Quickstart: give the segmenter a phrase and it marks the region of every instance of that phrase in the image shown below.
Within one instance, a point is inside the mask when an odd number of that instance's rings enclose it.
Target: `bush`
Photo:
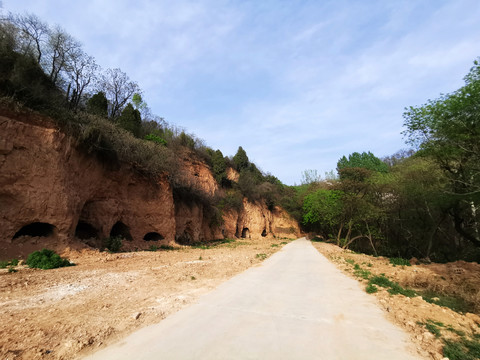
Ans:
[[[40,251],[36,251],[28,255],[26,262],[27,265],[31,268],[50,269],[71,266],[76,265],[69,262],[69,260],[62,258],[52,250],[44,249]]]
[[[123,240],[121,237],[117,236],[110,237],[106,238],[105,238],[102,245],[104,249],[107,249],[112,252],[117,252],[121,249]]]
[[[144,137],[144,140],[151,141],[160,145],[167,146],[167,141],[162,138],[161,137],[154,134],[149,134]]]

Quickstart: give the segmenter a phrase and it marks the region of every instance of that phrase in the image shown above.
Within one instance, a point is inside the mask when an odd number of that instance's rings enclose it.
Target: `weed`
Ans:
[[[61,258],[60,256],[53,251],[48,249],[42,249],[44,250],[32,252],[27,258],[26,263],[29,267],[34,268],[46,269],[50,269],[76,265],[71,263],[66,259]]]
[[[365,289],[368,294],[376,293],[378,290],[378,288],[374,285],[369,283],[366,287],[366,289]]]
[[[257,255],[256,253],[256,258],[258,258],[262,260],[266,259],[267,258],[267,254],[263,253],[258,253]]]
[[[356,264],[354,263],[356,262],[352,259],[345,259],[346,262],[352,265]]]
[[[195,276],[191,276],[191,280],[196,280],[196,277]]]
[[[167,250],[167,251],[171,250],[175,250],[175,247],[174,246],[162,244],[162,245],[159,246],[158,249],[163,250]]]
[[[288,242],[286,241],[284,241],[279,244],[284,245],[288,244]]]
[[[17,259],[13,259],[9,261],[0,261],[0,269],[4,269],[8,267],[9,266],[17,266],[19,262],[19,260]]]
[[[367,265],[368,267],[372,267],[374,265],[372,263],[368,263]]]
[[[451,326],[450,326],[445,329],[461,337],[465,337],[465,332],[456,329]],[[474,337],[478,337],[480,335],[478,334],[474,334]]]
[[[371,278],[369,283],[372,284],[373,284],[386,288],[392,287],[394,283],[387,278],[383,275],[379,275],[381,276],[375,276]]]
[[[158,246],[154,245],[151,245],[148,250],[149,251],[150,251],[154,252],[158,250]]]
[[[8,269],[8,273],[14,273],[18,271],[18,269],[17,271],[14,267],[10,266]]]
[[[444,356],[449,358],[451,360],[475,360],[480,358],[480,343],[476,340],[470,340],[463,338],[459,341],[444,340],[445,345],[443,349]]]
[[[271,247],[277,247],[280,245],[276,244],[271,244]]]
[[[437,338],[441,336],[441,332],[438,326],[433,323],[429,322],[425,324],[426,329],[437,337]]]
[[[388,289],[388,292],[393,295],[400,294],[408,297],[412,297],[416,296],[416,292],[410,289],[405,289],[401,287],[398,283],[392,281],[387,278],[386,278],[384,274],[370,278],[369,284],[372,284],[380,286]]]
[[[445,295],[432,291],[425,291],[421,293],[422,298],[426,301],[437,305],[447,307],[457,312],[462,313],[471,312],[473,311],[472,306],[463,299],[452,296]]]
[[[324,239],[320,237],[316,237],[318,236],[314,237],[309,241],[316,242],[324,242]]]
[[[201,257],[200,255],[198,260],[203,260],[202,255]]]
[[[370,271],[359,268],[360,269],[355,270],[354,273],[355,276],[362,278],[366,280],[368,280],[371,274],[371,272]]]
[[[390,263],[395,266],[397,265],[404,266],[411,266],[409,260],[401,258],[395,257],[389,259]]]

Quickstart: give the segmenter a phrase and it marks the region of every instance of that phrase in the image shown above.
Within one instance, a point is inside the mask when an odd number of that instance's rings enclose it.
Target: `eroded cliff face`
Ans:
[[[212,214],[212,209],[197,200],[176,199],[166,177],[155,180],[143,176],[126,164],[113,169],[92,156],[77,149],[72,138],[59,131],[49,120],[35,115],[9,116],[0,116],[0,228],[0,259],[26,255],[30,252],[48,246],[59,251],[66,247],[101,246],[101,239],[111,236],[120,236],[126,239],[124,249],[145,249],[154,244],[179,242],[184,244],[228,237],[297,236],[300,232],[297,224],[281,208],[270,211],[262,204],[252,204],[244,199],[244,209],[240,211],[226,211],[222,214]],[[185,175],[189,177],[193,187],[202,190],[209,196],[215,196],[219,189],[207,165],[198,159],[190,158],[186,155],[182,158]]]
[[[110,170],[93,157],[83,154],[74,147],[71,138],[60,132],[44,118],[37,124],[30,118],[20,121],[0,116],[0,226],[2,230],[0,240],[0,252],[4,258],[7,254],[20,255],[44,247],[46,241],[57,247],[74,245],[81,239],[93,246],[99,246],[99,240],[109,236],[120,235],[131,241],[124,242],[125,248],[146,248],[151,240],[174,241],[175,228],[174,217],[175,213],[172,193],[168,183],[164,178],[156,182],[141,176],[125,165],[116,170]]]

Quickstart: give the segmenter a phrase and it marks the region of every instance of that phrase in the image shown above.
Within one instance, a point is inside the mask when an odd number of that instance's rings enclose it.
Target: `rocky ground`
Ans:
[[[408,332],[422,355],[435,359],[443,359],[450,355],[450,360],[457,359],[463,360],[480,358],[480,317],[478,316],[480,308],[480,265],[476,263],[469,263],[462,261],[445,264],[420,264],[414,259],[410,260],[418,265],[408,266],[393,265],[388,258],[357,254],[330,244],[319,242],[313,242],[315,247],[347,275],[355,278],[363,284],[366,288],[369,282],[366,278],[371,279],[375,276],[383,276],[399,284],[403,289],[414,290],[416,294],[408,294],[410,297],[401,294],[391,295],[385,287],[375,286],[379,290],[371,295],[376,297],[381,308],[383,308],[388,318]],[[463,344],[469,344],[474,349],[469,352]],[[424,298],[431,299],[434,303],[426,302]],[[455,308],[456,312],[447,306]]]
[[[99,347],[109,344],[139,328],[158,322],[168,315],[193,302],[200,296],[231,277],[258,263],[279,249],[288,239],[256,240],[243,239],[209,248],[182,248],[178,250],[159,250],[155,252],[130,252],[113,254],[91,250],[67,250],[62,255],[70,259],[76,266],[51,270],[36,270],[21,266],[16,267],[17,272],[10,272],[6,269],[0,270],[0,334],[0,359],[70,359],[82,356]]]

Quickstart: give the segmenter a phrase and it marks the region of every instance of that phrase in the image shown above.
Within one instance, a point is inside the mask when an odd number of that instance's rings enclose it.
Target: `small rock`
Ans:
[[[135,314],[134,319],[136,320],[140,319],[138,318],[143,314],[141,312],[137,312],[139,313]]]

